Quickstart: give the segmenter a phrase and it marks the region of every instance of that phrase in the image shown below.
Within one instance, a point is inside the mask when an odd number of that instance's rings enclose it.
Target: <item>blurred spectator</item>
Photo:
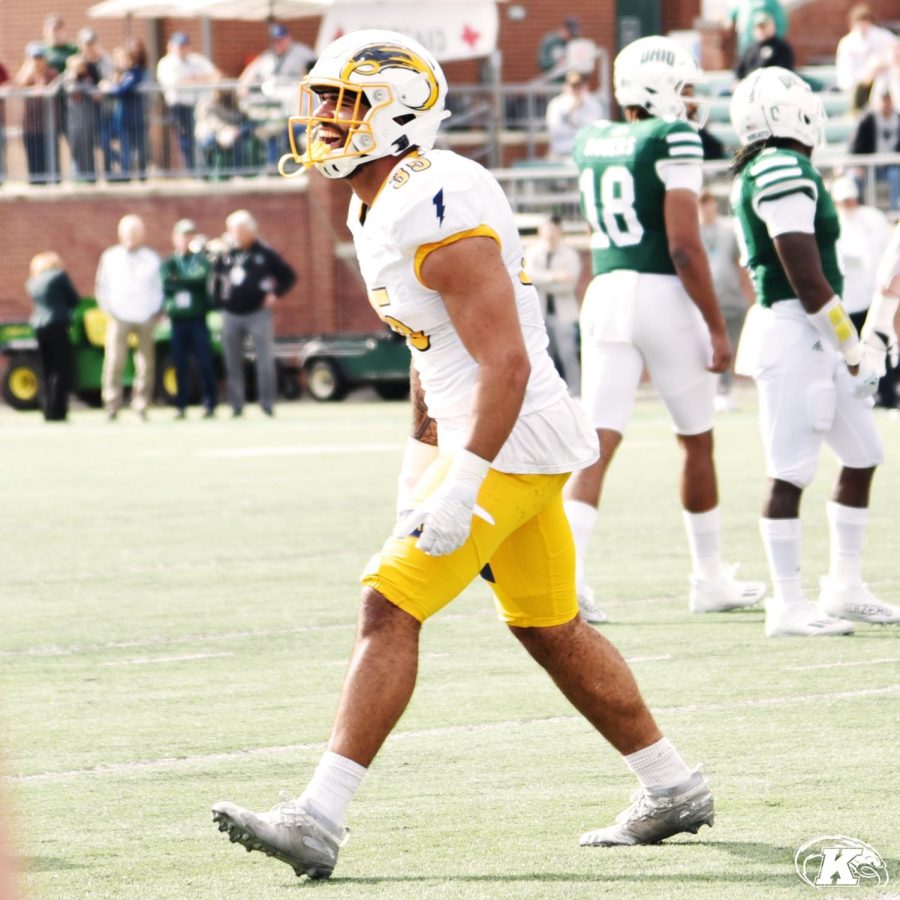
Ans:
[[[770,66],[777,66],[790,70],[794,70],[795,60],[794,50],[788,41],[777,35],[775,21],[768,12],[760,11],[753,16],[753,27],[754,41],[741,55],[735,71],[738,79],[742,79],[757,69]]]
[[[559,218],[551,215],[539,225],[537,240],[526,249],[525,270],[537,289],[550,340],[550,351],[568,386],[572,396],[580,396],[581,372],[577,328],[580,308],[576,289],[581,270],[581,262],[578,252],[566,243]]]
[[[81,55],[90,69],[93,78],[97,84],[102,80],[111,78],[114,73],[114,64],[111,56],[99,43],[96,33],[91,28],[82,28],[78,33],[78,51]]]
[[[296,274],[277,252],[259,240],[257,222],[247,210],[238,210],[227,216],[226,225],[230,246],[213,262],[213,299],[223,310],[223,327],[222,340],[226,371],[228,396],[235,417],[242,415],[245,399],[244,360],[244,343],[246,335],[251,337],[256,358],[257,389],[260,405],[266,415],[273,416],[276,391],[276,377],[272,310],[280,297],[295,284]]]
[[[287,118],[296,114],[299,104],[299,83],[315,59],[315,53],[307,45],[294,41],[284,25],[275,22],[268,27],[272,46],[255,58],[242,72],[239,79],[243,87],[243,109],[255,125],[256,136],[265,141],[269,168],[275,170],[279,160],[289,149]]]
[[[115,100],[111,122],[111,136],[118,146],[117,155],[119,168],[109,176],[111,180],[129,180],[134,173],[142,180],[146,179],[148,154],[147,149],[146,101],[141,89],[146,77],[146,69],[139,64],[133,52],[119,46],[114,51],[115,77],[110,81],[102,81],[99,89]]]
[[[10,81],[9,73],[4,65],[0,62],[0,185],[5,180],[6,174],[6,112],[4,95],[6,90],[2,85],[7,85]]]
[[[876,287],[876,275],[879,263],[891,239],[892,229],[888,218],[877,208],[860,204],[858,187],[854,179],[847,175],[835,180],[831,188],[831,194],[837,208],[840,224],[840,235],[837,245],[844,274],[844,287],[842,298],[846,310],[857,329],[861,330]]]
[[[567,16],[558,28],[544,35],[539,48],[538,59],[538,66],[541,71],[555,76],[553,80],[562,81],[566,70],[567,52],[567,47],[570,42],[580,37],[581,31],[580,22],[575,16]]]
[[[64,36],[65,24],[61,16],[52,13],[45,19],[43,31],[44,45],[49,66],[59,72],[64,72],[68,58],[78,52],[78,48],[73,44],[66,41]]]
[[[900,113],[894,108],[888,86],[882,83],[872,101],[871,108],[859,121],[850,142],[849,151],[854,154],[866,154],[900,152]],[[888,188],[890,210],[900,210],[900,165],[876,166],[876,180],[887,182]]]
[[[737,346],[750,301],[745,293],[745,286],[739,261],[740,254],[732,219],[718,215],[716,195],[705,189],[699,194],[700,234],[709,262],[714,288],[720,304],[731,344]],[[716,409],[722,413],[738,409],[732,397],[733,377],[733,368],[730,364],[728,369],[719,376]]]
[[[206,169],[214,171],[219,168],[230,170],[243,168],[248,162],[245,157],[246,145],[251,133],[247,119],[238,107],[234,90],[214,89],[199,100],[196,112],[196,139],[203,156],[203,164]]]
[[[61,258],[54,252],[41,252],[32,259],[26,289],[35,306],[30,319],[37,340],[42,370],[42,408],[45,421],[63,421],[67,418],[69,392],[71,387],[73,357],[69,331],[73,313],[79,302],[80,297],[64,268]]]
[[[894,109],[900,111],[900,39],[887,51],[887,63],[885,67],[880,73],[873,85],[873,92],[877,97],[884,89],[890,93]]]
[[[837,86],[843,90],[852,92],[852,105],[854,110],[864,109],[870,96],[873,80],[888,63],[888,53],[898,39],[893,33],[874,24],[872,12],[866,3],[858,3],[850,8],[848,16],[849,31],[838,43],[835,56]]]
[[[163,90],[164,97],[168,107],[171,122],[177,135],[184,166],[190,173],[196,168],[195,149],[195,108],[202,93],[195,86],[202,84],[210,84],[219,80],[221,75],[214,65],[203,55],[190,50],[190,40],[187,34],[175,31],[169,39],[167,53],[159,61],[157,67],[157,79]]]
[[[83,59],[95,87],[99,87],[101,81],[114,79],[115,67],[111,56],[101,46],[94,31],[88,28],[82,28],[78,34],[79,53]],[[93,106],[94,124],[94,145],[99,146],[102,152],[104,170],[107,176],[112,172],[113,155],[111,146],[112,132],[112,119],[115,102],[112,98],[101,94],[95,97]]]
[[[701,139],[704,161],[713,161],[725,159],[727,155],[723,142],[722,142],[704,126],[697,129],[699,135]]]
[[[61,16],[54,14],[45,17],[43,31],[43,39],[49,67],[61,74],[65,72],[68,59],[77,53],[78,49],[75,45],[65,40],[65,24]],[[58,87],[57,103],[55,107],[55,144],[57,152],[57,159],[59,159],[60,136],[65,135],[68,141],[68,123],[67,119],[68,105],[60,83]]]
[[[756,15],[761,12],[767,13],[775,23],[775,31],[778,37],[784,38],[787,34],[789,25],[788,17],[780,0],[733,0],[729,14],[736,36],[736,58],[739,59],[757,40],[754,30],[754,20]]]
[[[59,161],[55,133],[49,130],[58,126],[55,114],[55,91],[50,89],[59,73],[48,65],[45,47],[39,42],[30,42],[26,48],[26,58],[15,79],[15,85],[32,89],[24,101],[23,134],[30,184],[59,183]]]
[[[190,219],[182,219],[175,223],[172,234],[174,253],[162,262],[161,272],[166,311],[171,324],[171,351],[176,371],[177,387],[176,403],[179,419],[185,418],[192,383],[190,361],[192,356],[196,361],[202,389],[202,398],[206,418],[213,417],[217,399],[217,388],[212,356],[211,342],[206,317],[210,307],[209,284],[211,265],[205,254],[191,250],[191,243],[196,234],[196,227]]]
[[[133,64],[147,71],[149,68],[149,55],[143,40],[137,37],[132,36],[127,39],[125,43],[125,48],[132,56]]]
[[[566,76],[565,84],[562,92],[549,101],[546,112],[546,121],[549,134],[549,147],[548,158],[556,160],[569,160],[571,156],[575,135],[583,127],[600,118],[602,111],[601,106],[589,90],[587,82],[582,74],[570,71]]]
[[[129,213],[118,222],[119,243],[103,252],[98,265],[95,290],[98,304],[108,314],[102,380],[102,398],[108,418],[114,421],[122,404],[123,390],[123,372],[128,354],[129,338],[136,337],[135,362],[135,379],[132,391],[131,406],[145,421],[154,386],[155,362],[154,330],[163,302],[163,294],[159,258],[155,251],[144,245],[145,228],[142,218]]]
[[[873,320],[870,324],[871,329],[881,334],[884,338],[888,347],[893,347],[896,354],[898,307],[900,300],[900,221],[893,231],[891,240],[880,261],[876,276],[876,293],[873,299]],[[897,386],[900,382],[900,365],[894,364],[898,360],[890,358],[893,354],[889,351],[886,373],[879,383],[876,399],[876,405],[886,408],[896,410],[898,406]]]
[[[72,157],[74,179],[80,181],[95,182],[96,177],[94,151],[97,137],[99,92],[91,69],[86,60],[78,53],[68,58],[63,79],[64,88],[67,95],[67,136]]]
[[[726,155],[724,144],[706,128],[705,124],[708,116],[707,111],[702,109],[702,104],[698,102],[692,103],[687,101],[686,106],[687,119],[696,129],[701,140],[704,160],[711,161],[723,159]],[[686,85],[682,90],[682,97],[689,97],[694,96],[694,85]]]

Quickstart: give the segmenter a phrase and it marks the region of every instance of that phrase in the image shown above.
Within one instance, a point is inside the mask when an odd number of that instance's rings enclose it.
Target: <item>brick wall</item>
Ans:
[[[116,242],[116,223],[126,212],[141,215],[147,225],[147,243],[161,254],[171,253],[170,227],[181,217],[192,217],[203,232],[213,236],[223,232],[225,216],[237,208],[247,208],[260,222],[260,236],[283,255],[299,273],[298,285],[284,298],[276,313],[276,330],[283,335],[345,330],[366,332],[376,326],[354,262],[342,262],[334,256],[334,241],[347,239],[344,224],[348,187],[314,176],[307,191],[283,180],[258,190],[190,183],[168,184],[161,188],[127,187],[64,190],[54,195],[32,191],[27,200],[0,192],[0,221],[4,234],[4,263],[0,291],[0,319],[26,318],[31,308],[24,290],[30,259],[39,251],[52,249],[60,253],[80,293],[92,294],[97,263],[102,250]]]
[[[300,283],[277,313],[280,334],[336,330],[368,330],[374,325],[354,262],[335,258],[334,245],[348,237],[343,224],[347,186],[313,177],[306,192],[280,182],[256,189],[251,182],[216,187],[200,183],[165,184],[157,187],[33,190],[17,194],[9,187],[0,188],[0,225],[5,235],[3,278],[0,282],[0,318],[25,315],[29,306],[22,287],[31,257],[40,250],[54,248],[62,253],[81,291],[91,292],[97,259],[104,248],[115,241],[115,222],[126,212],[140,212],[148,222],[150,244],[163,253],[168,252],[170,225],[181,216],[191,216],[210,234],[221,232],[227,212],[245,206],[261,220],[263,237],[287,257],[300,273]],[[156,24],[146,20],[86,19],[87,0],[9,0],[0,3],[0,58],[13,72],[19,65],[26,42],[40,37],[44,16],[52,12],[64,16],[70,40],[85,23],[95,29],[106,48],[122,43],[128,33],[142,38],[150,49],[163,46],[173,30],[186,30],[198,50],[202,45],[201,25],[197,20],[170,19]],[[542,36],[558,27],[564,14],[580,17],[583,33],[615,55],[615,4],[584,0],[572,0],[563,7],[552,0],[500,4],[500,41],[503,79],[508,82],[524,82],[535,76],[538,49]],[[847,0],[814,0],[792,13],[790,37],[802,62],[831,53],[846,28]],[[265,23],[216,21],[211,23],[214,60],[227,77],[237,76],[250,57],[268,44]],[[662,4],[664,29],[692,28],[701,0],[667,0]],[[449,64],[446,68],[451,84],[479,81],[478,62]],[[312,18],[289,22],[296,39],[313,44],[319,20]],[[897,18],[897,0],[872,0],[872,8],[879,19]],[[509,14],[514,5],[526,11],[518,20]]]
[[[790,27],[788,38],[794,46],[800,64],[828,61],[832,61],[838,40],[848,31],[847,13],[852,3],[848,0],[816,0],[793,11],[790,16]],[[867,0],[877,22],[897,22],[900,18],[900,3],[896,0]]]

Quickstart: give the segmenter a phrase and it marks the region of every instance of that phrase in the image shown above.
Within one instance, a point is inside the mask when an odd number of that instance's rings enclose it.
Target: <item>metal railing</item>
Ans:
[[[63,81],[45,88],[4,88],[0,94],[0,174],[6,181],[36,184],[119,182],[141,179],[190,176],[210,179],[275,172],[278,159],[288,149],[286,105],[295,110],[296,105],[233,81],[191,87],[185,98],[191,102],[168,104],[159,85],[143,82],[135,90],[119,94],[90,86],[67,84]]]
[[[224,178],[275,172],[278,159],[288,148],[286,120],[297,109],[298,99],[289,92],[275,95],[231,81],[179,89],[194,99],[190,103],[168,104],[162,87],[148,80],[132,91],[117,94],[115,87],[105,90],[60,78],[47,88],[0,87],[0,179],[36,185],[175,177]],[[501,165],[503,143],[511,139],[522,146],[526,159],[539,160],[546,151],[546,107],[562,87],[546,78],[514,85],[500,83],[496,66],[486,84],[450,86],[447,103],[452,115],[442,130],[444,144],[466,147],[466,153],[493,167]],[[597,100],[608,112],[611,100],[608,56],[601,48],[596,55]]]
[[[578,171],[573,165],[548,164],[540,167],[496,169],[494,173],[506,193],[523,229],[529,230],[542,218],[551,214],[558,215],[569,231],[580,231],[585,229],[578,188]],[[887,171],[892,166],[900,180],[900,153],[887,153],[867,155],[854,155],[824,148],[816,154],[815,162],[826,183],[841,174],[852,173],[861,185],[860,202],[900,216],[900,209],[890,210]],[[704,163],[704,180],[707,187],[719,197],[723,209],[727,204],[732,182],[728,162]]]

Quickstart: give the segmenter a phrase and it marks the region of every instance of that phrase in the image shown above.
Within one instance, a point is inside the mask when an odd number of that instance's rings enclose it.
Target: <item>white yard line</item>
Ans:
[[[88,776],[113,776],[165,770],[252,758],[263,758],[324,749],[327,743],[319,742],[255,748],[210,754],[201,754],[113,764],[102,764],[90,768],[2,777],[0,781],[8,783],[58,783]],[[900,684],[885,687],[819,694],[748,699],[728,703],[655,708],[654,715],[678,714],[689,712],[706,712],[802,704],[880,696],[900,693]],[[461,725],[394,733],[387,740],[394,741],[502,731],[507,729],[572,723],[584,720],[579,716],[558,716],[544,718],[511,720],[470,725]]]
[[[103,666],[149,665],[154,664],[190,661],[214,658],[231,657],[235,654],[231,652],[223,652],[219,653],[211,653],[189,654],[177,656],[144,657],[106,662]]]
[[[803,666],[795,666],[787,667],[786,671],[805,671],[844,667],[868,666],[895,663],[900,662],[900,657],[895,657],[891,658],[882,658],[878,659],[828,663]]]
[[[250,638],[281,637],[312,632],[319,632],[338,629],[351,630],[355,627],[355,620],[338,623],[296,627],[285,629],[267,629],[214,633],[203,633],[171,637],[157,636],[146,638],[98,644],[71,645],[65,646],[52,645],[35,647],[19,650],[0,651],[0,658],[19,657],[60,657],[101,652],[108,650],[133,649]]]
[[[354,630],[357,624],[354,617],[345,621],[336,623],[296,627],[284,629],[266,629],[226,632],[202,633],[168,637],[163,636],[83,645],[48,645],[31,647],[20,650],[0,650],[0,658],[31,657],[62,657],[101,652],[109,650],[134,649],[216,641],[255,638],[283,637],[292,635],[337,630]],[[442,613],[431,622],[438,624],[459,621],[491,618],[492,613],[488,611],[479,613]]]
[[[203,458],[232,459],[263,457],[296,456],[322,456],[364,454],[375,452],[401,452],[404,445],[394,442],[358,444],[351,443],[333,444],[310,444],[258,447],[211,449],[195,451],[194,456]]]

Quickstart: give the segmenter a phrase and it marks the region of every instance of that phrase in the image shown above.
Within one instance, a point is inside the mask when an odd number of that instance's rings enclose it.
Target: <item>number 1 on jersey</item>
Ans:
[[[595,170],[590,167],[583,170],[579,178],[579,187],[586,217],[592,230],[591,244],[594,249],[608,249],[612,246],[627,247],[639,244],[645,232],[637,217],[635,206],[635,188],[632,174],[624,165],[610,165],[604,169],[600,179],[599,198],[595,183]]]

